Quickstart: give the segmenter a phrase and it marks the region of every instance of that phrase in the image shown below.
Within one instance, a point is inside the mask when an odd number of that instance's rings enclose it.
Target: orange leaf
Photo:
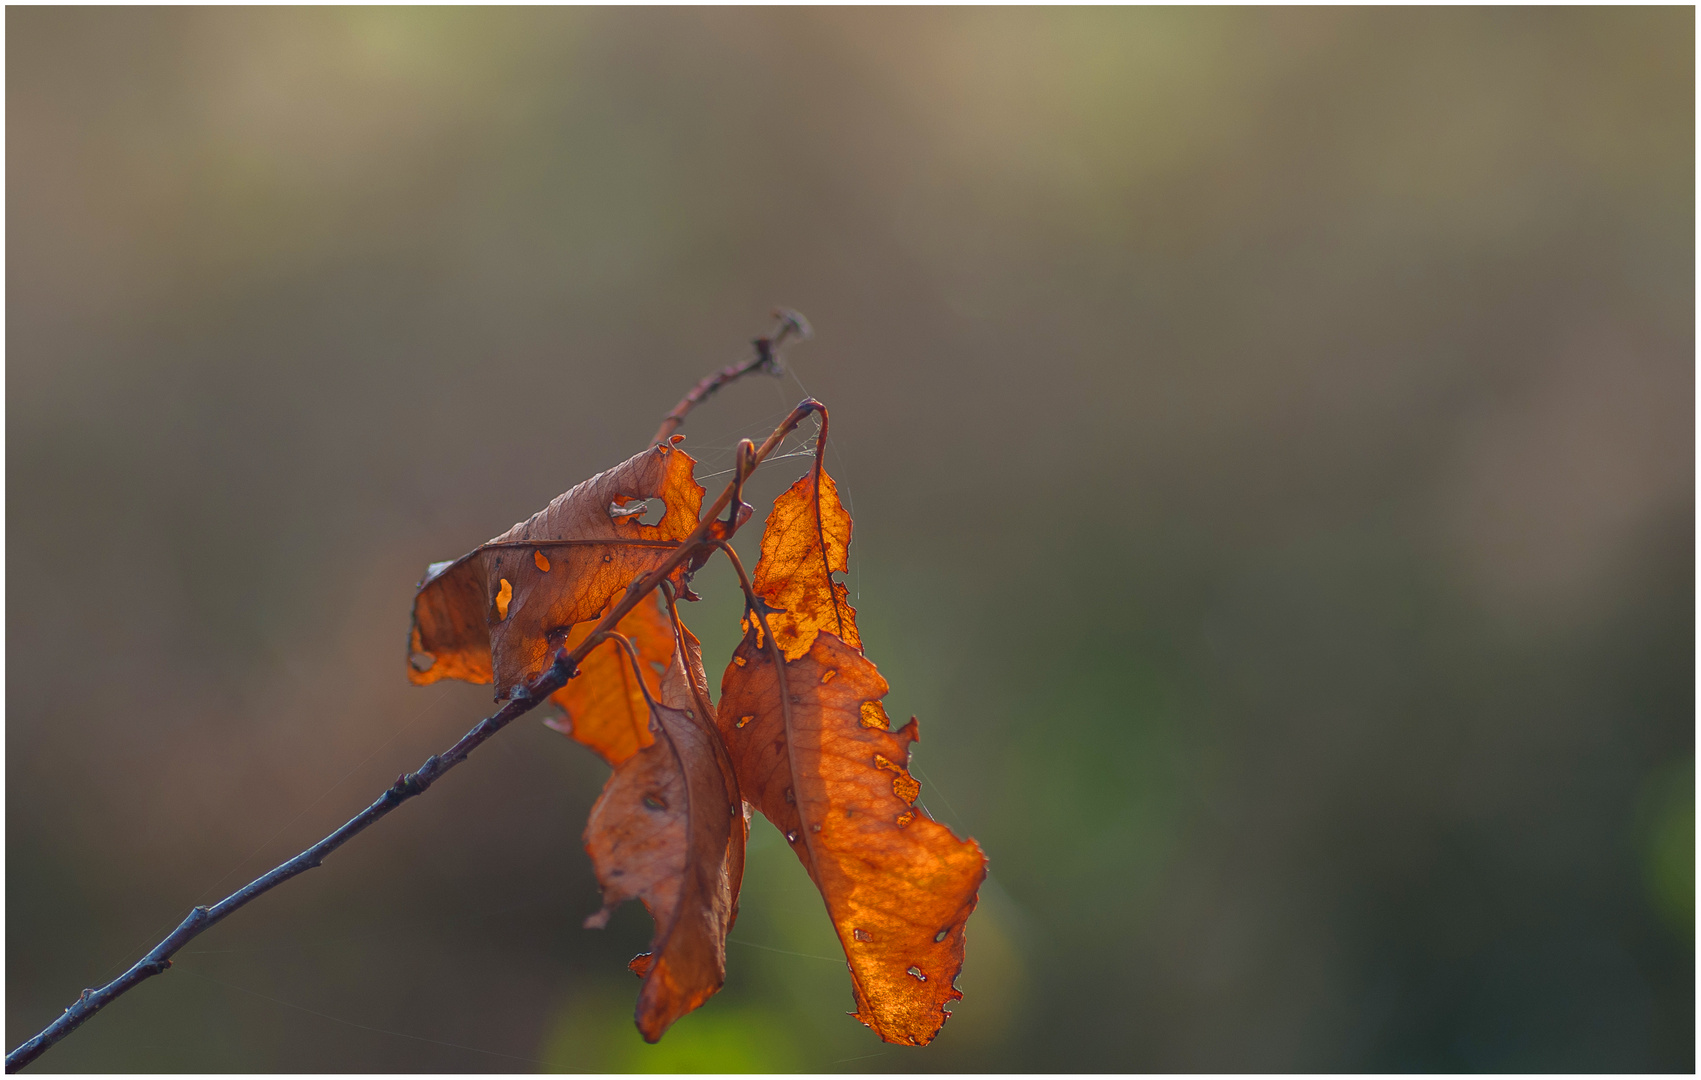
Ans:
[[[964,962],[964,928],[985,875],[985,858],[975,841],[961,839],[914,807],[921,785],[908,773],[909,745],[918,738],[916,721],[893,733],[880,700],[889,686],[861,652],[852,611],[830,573],[846,569],[851,522],[837,498],[836,487],[819,464],[780,498],[768,520],[753,583],[781,660],[777,664],[747,611],[747,632],[723,678],[723,697],[716,717],[744,795],[782,831],[820,889],[851,968],[858,1017],[888,1042],[925,1046],[949,1016],[946,1004],[962,996],[952,985]]]
[[[962,996],[952,985],[964,962],[964,929],[985,873],[985,858],[975,841],[959,841],[948,828],[913,808],[921,786],[908,774],[909,744],[918,737],[915,720],[896,733],[867,720],[885,715],[878,702],[889,688],[872,663],[831,634],[822,631],[803,658],[783,665],[783,682],[769,653],[747,634],[724,678],[719,724],[744,794],[783,832],[821,891],[851,968],[858,1017],[888,1042],[922,1046],[930,1042],[948,1015],[945,1004]]]
[[[736,915],[736,900],[742,877],[747,826],[736,781],[707,707],[706,683],[697,640],[681,627],[684,660],[677,648],[662,682],[661,700],[650,708],[653,742],[618,764],[590,814],[584,838],[603,890],[604,908],[586,920],[586,926],[603,927],[614,908],[628,899],[641,899],[656,925],[648,957],[635,959],[631,967],[644,978],[635,1015],[644,1039],[655,1043],[674,1021],[702,1004],[725,983],[725,940]]]
[[[650,713],[647,700],[623,651],[611,640],[595,647],[578,667],[580,673],[550,697],[565,713],[544,723],[592,749],[614,766],[654,740],[649,729]],[[630,640],[639,654],[639,668],[652,696],[661,695],[659,668],[666,668],[676,649],[673,627],[654,596],[638,603],[619,623],[615,629]],[[575,648],[588,637],[606,611],[596,618],[575,625],[565,640],[566,647]]]
[[[838,498],[836,483],[818,466],[810,470],[777,499],[764,527],[760,558],[753,575],[754,590],[775,608],[766,619],[788,662],[806,654],[817,631],[826,630],[854,648],[862,646],[844,585],[832,581],[831,573],[847,571],[851,520]]]
[[[704,492],[692,477],[693,458],[669,444],[657,445],[561,494],[542,511],[457,560],[431,565],[415,596],[409,678],[422,686],[448,677],[479,683],[495,681],[498,700],[542,674],[552,654],[576,624],[596,617],[638,576],[660,565],[697,524]],[[641,524],[636,513],[649,498],[661,498],[665,516],[654,526]]]

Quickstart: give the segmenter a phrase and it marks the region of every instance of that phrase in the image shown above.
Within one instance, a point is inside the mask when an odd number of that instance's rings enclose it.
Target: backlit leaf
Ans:
[[[676,1019],[701,1005],[725,983],[726,936],[735,918],[748,827],[731,767],[710,715],[705,715],[707,692],[697,640],[682,628],[684,651],[676,650],[662,683],[661,699],[650,709],[653,742],[619,763],[591,812],[584,839],[603,890],[604,906],[585,925],[600,927],[623,901],[640,898],[653,917],[656,926],[648,954],[633,961],[632,969],[643,977],[635,1020],[644,1039],[654,1043]]]
[[[430,567],[415,596],[409,678],[421,686],[447,677],[495,685],[498,700],[542,674],[551,656],[577,624],[596,618],[638,576],[658,566],[696,526],[704,492],[692,477],[693,459],[668,443],[653,447],[563,493],[541,511],[459,559]],[[666,513],[657,525],[644,525],[638,520],[646,499],[661,498]]]
[[[952,984],[964,964],[964,929],[985,875],[985,857],[974,840],[962,840],[914,806],[921,788],[908,771],[909,745],[919,737],[916,721],[892,732],[881,701],[889,686],[855,644],[839,638],[835,625],[854,632],[853,615],[828,572],[844,566],[851,523],[819,465],[820,486],[800,480],[770,515],[753,581],[759,600],[774,608],[791,606],[787,615],[766,615],[781,657],[777,663],[748,613],[746,634],[725,674],[718,720],[743,795],[780,829],[820,889],[851,968],[858,1017],[888,1042],[925,1046],[948,1017],[947,1003],[962,996]],[[818,512],[798,501],[822,493]]]
[[[806,654],[817,631],[826,630],[853,647],[862,647],[845,586],[832,580],[832,573],[847,571],[851,520],[839,500],[836,485],[824,469],[813,468],[776,499],[762,536],[760,559],[752,575],[756,593],[774,608],[766,620],[789,661]]]

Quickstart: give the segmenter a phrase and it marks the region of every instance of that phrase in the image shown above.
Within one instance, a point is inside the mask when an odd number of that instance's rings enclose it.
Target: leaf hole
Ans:
[[[430,670],[435,664],[435,657],[429,653],[415,651],[410,656],[410,663],[414,670],[422,673]]]
[[[907,805],[913,805],[921,789],[921,785],[910,776],[904,767],[893,762],[882,754],[876,753],[873,762],[877,769],[892,771],[894,775],[892,786],[893,794]],[[913,813],[900,817],[899,824],[904,825],[914,817]]]
[[[547,556],[540,550],[534,550],[534,563],[541,572],[548,573],[551,568],[551,563]]]
[[[734,664],[739,667],[745,667],[747,662],[745,658],[741,656],[735,656],[733,659]]]
[[[753,714],[741,717],[735,724],[735,728],[741,729],[756,718]]]
[[[501,578],[499,589],[494,599],[494,603],[497,614],[497,621],[506,620],[513,593],[512,584],[505,578]]]
[[[949,928],[940,930],[933,938],[935,943],[942,943],[948,935]]]
[[[871,942],[873,939],[871,934],[860,928],[853,928],[853,937],[856,941],[863,942]]]
[[[640,524],[653,526],[659,523],[665,515],[666,507],[664,501],[658,498],[649,499],[632,499],[623,503],[618,501],[610,504],[609,516],[616,521],[629,520]]]
[[[667,803],[661,796],[654,793],[646,793],[643,798],[643,802],[646,807],[650,809],[659,811],[667,809]]]
[[[788,842],[793,843],[797,841],[798,834],[794,831],[789,831],[784,834]]]
[[[820,681],[823,685],[829,682],[837,675],[837,670],[829,669],[822,674]]]
[[[921,981],[926,981],[926,977],[917,966],[913,965],[907,969],[907,973]]]

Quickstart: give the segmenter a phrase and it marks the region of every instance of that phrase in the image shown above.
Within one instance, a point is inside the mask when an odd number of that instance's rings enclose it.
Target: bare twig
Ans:
[[[214,905],[195,907],[177,928],[121,976],[100,989],[85,989],[79,999],[47,1028],[8,1054],[5,1069],[10,1073],[23,1068],[113,1000],[150,977],[161,974],[171,966],[171,957],[191,940],[248,903],[286,881],[321,864],[326,856],[408,799],[425,791],[439,776],[462,761],[480,744],[564,684],[573,672],[569,655],[562,653],[547,672],[527,688],[527,697],[510,699],[500,710],[480,722],[444,754],[431,756],[417,771],[403,775],[370,806],[325,838]]]
[[[651,443],[663,443],[682,425],[687,413],[719,389],[752,371],[759,370],[772,374],[781,374],[777,350],[791,336],[805,341],[812,333],[809,323],[799,313],[785,309],[775,309],[776,326],[769,336],[754,340],[756,356],[741,364],[733,364],[701,380],[664,419]]]
[[[6,1059],[7,1073],[22,1069],[121,995],[171,966],[171,957],[201,933],[278,885],[320,865],[327,856],[408,799],[419,794],[504,727],[539,704],[577,674],[578,664],[603,638],[613,633],[618,622],[687,560],[708,552],[736,532],[745,515],[731,513],[725,522],[716,518],[737,500],[744,479],[811,413],[825,412],[819,402],[805,398],[754,452],[741,451],[736,475],[687,538],[662,564],[634,581],[588,637],[573,650],[559,649],[548,669],[495,712],[478,723],[445,753],[428,758],[416,771],[402,775],[367,808],[325,838],[210,907],[196,906],[179,926],[122,975],[99,989],[88,989],[52,1024],[11,1052]],[[675,429],[694,402],[690,395],[675,412],[658,443]]]

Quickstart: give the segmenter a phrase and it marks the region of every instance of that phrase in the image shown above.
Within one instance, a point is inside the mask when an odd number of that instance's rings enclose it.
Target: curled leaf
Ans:
[[[595,618],[638,576],[660,565],[697,524],[704,492],[692,477],[693,459],[670,444],[655,446],[561,494],[542,511],[457,560],[431,565],[416,594],[410,643],[410,679],[421,686],[448,677],[479,683],[495,681],[498,700],[541,675],[551,654],[575,624]],[[653,497],[661,499],[666,513],[656,525],[643,525],[635,512]]]
[[[702,1004],[725,983],[725,939],[736,915],[736,900],[742,877],[747,826],[736,781],[710,715],[704,715],[707,696],[698,642],[681,625],[678,644],[662,683],[661,699],[650,706],[653,742],[619,763],[591,812],[584,839],[603,890],[604,907],[585,922],[599,928],[620,903],[640,898],[654,919],[655,929],[648,955],[636,958],[630,967],[644,979],[636,1011],[637,1026],[646,1041],[655,1042],[675,1020]]]

